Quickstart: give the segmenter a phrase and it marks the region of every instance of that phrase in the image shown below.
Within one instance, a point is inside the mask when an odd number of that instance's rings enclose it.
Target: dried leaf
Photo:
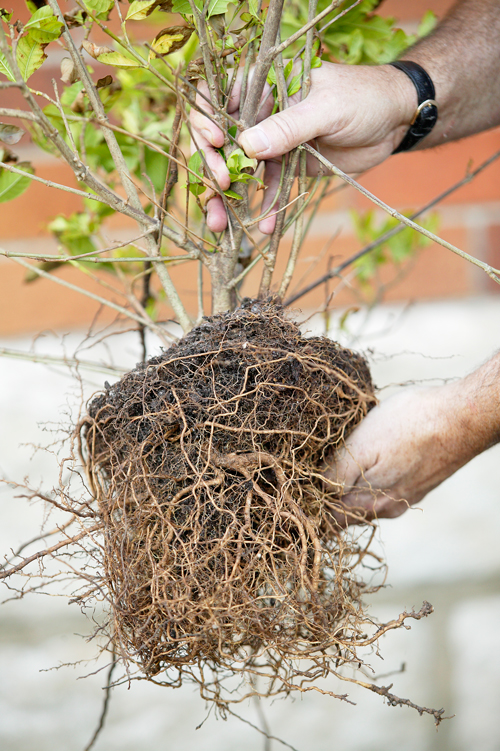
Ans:
[[[69,29],[73,28],[78,27],[83,25],[87,17],[87,13],[79,8],[74,8],[74,9],[64,14],[64,19]]]
[[[70,85],[74,83],[79,80],[79,76],[75,65],[73,61],[69,58],[64,58],[61,62],[60,68],[61,72],[61,81]]]
[[[21,139],[25,132],[23,129],[15,125],[9,124],[0,123],[0,141],[1,141],[9,145],[14,145],[18,143]]]
[[[154,51],[150,51],[149,61],[158,55],[154,54],[166,55],[171,54],[183,47],[192,35],[194,29],[183,26],[173,26],[162,30],[156,36],[151,45]]]
[[[113,83],[113,79],[111,75],[107,75],[104,77],[97,80],[96,87],[98,89],[103,88],[107,86],[109,86]]]
[[[99,55],[107,54],[112,52],[111,48],[104,46],[99,46],[92,42],[85,40],[81,43],[84,49],[89,55],[95,59],[97,59]]]

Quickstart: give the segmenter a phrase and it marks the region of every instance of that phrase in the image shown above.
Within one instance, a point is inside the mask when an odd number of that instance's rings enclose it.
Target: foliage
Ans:
[[[192,81],[205,76],[199,43],[199,20],[192,11],[204,12],[209,20],[209,42],[225,59],[224,67],[218,69],[222,86],[227,85],[230,71],[242,64],[261,35],[266,14],[254,0],[236,5],[226,0],[212,0],[206,5],[200,0],[191,5],[189,0],[134,0],[123,11],[120,36],[103,27],[113,9],[113,0],[85,0],[84,8],[64,16],[70,28],[81,27],[85,29],[84,49],[95,62],[110,68],[110,74],[94,73],[93,65],[87,64],[105,112],[120,128],[115,137],[125,163],[143,194],[152,198],[144,208],[151,217],[169,172],[169,139],[180,85],[186,87],[178,77],[180,71]],[[395,57],[416,39],[396,27],[394,19],[376,15],[377,0],[363,0],[348,11],[351,3],[346,0],[317,26],[320,30],[311,60],[311,68],[321,65],[321,59],[345,62],[351,64],[384,62]],[[60,101],[46,104],[42,111],[64,140],[100,181],[113,190],[122,182],[104,130],[97,125],[94,111],[83,80],[71,70],[72,61],[67,58]],[[15,60],[21,77],[27,82],[46,59],[46,47],[60,38],[64,25],[48,4],[39,8],[29,0],[30,19],[20,28],[15,44]],[[72,254],[99,249],[97,234],[103,221],[118,211],[109,206],[100,214],[84,206],[66,219],[59,215],[49,226],[66,252]],[[237,185],[263,187],[262,180],[254,174],[256,163],[245,156],[241,149],[220,149],[230,171],[232,187],[224,192],[227,201],[242,202],[242,194]],[[203,154],[195,153],[187,163],[187,184],[194,199],[190,211],[193,221],[200,217],[198,199],[207,189],[207,173]],[[285,4],[281,22],[281,38],[286,39],[306,24],[308,3],[303,0],[291,0]],[[293,57],[283,62],[288,96],[299,92],[304,71],[303,52],[299,41],[288,49],[292,55],[302,51],[302,62],[298,69]],[[30,179],[3,172],[3,200],[12,200],[28,188]],[[54,142],[37,122],[28,124],[31,136],[40,148],[55,154]],[[360,278],[364,283],[387,257],[383,249],[359,266]],[[16,77],[11,57],[13,49],[0,51],[0,74],[15,83]],[[92,41],[92,29],[99,25],[111,35],[111,46],[103,46]],[[143,37],[142,24],[147,21],[147,35],[158,23],[162,26],[145,46],[133,42],[133,36]],[[107,264],[106,270],[116,274],[136,274],[136,266]],[[267,74],[278,109],[275,65]],[[434,16],[426,13],[419,34],[427,33],[433,26]],[[181,14],[184,25],[172,24],[170,13]],[[177,144],[186,145],[188,134],[183,126]],[[236,127],[228,125],[229,139],[236,137]],[[316,11],[325,10],[328,1],[320,0]],[[11,19],[4,13],[2,20],[6,26]],[[336,15],[342,16],[334,24],[330,21]],[[52,266],[48,263],[42,266],[48,271]],[[412,234],[405,231],[400,237]]]

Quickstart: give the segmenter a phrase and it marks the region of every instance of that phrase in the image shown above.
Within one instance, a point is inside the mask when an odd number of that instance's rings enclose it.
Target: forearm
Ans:
[[[440,118],[433,130],[421,143],[420,148],[427,148],[464,137],[500,125],[500,0],[460,0],[433,33],[402,54],[402,60],[410,60],[420,64],[429,74],[434,82]]]
[[[457,382],[444,387],[450,408],[449,422],[453,427],[456,444],[457,459],[463,463],[500,441],[500,354],[497,354],[475,372]]]

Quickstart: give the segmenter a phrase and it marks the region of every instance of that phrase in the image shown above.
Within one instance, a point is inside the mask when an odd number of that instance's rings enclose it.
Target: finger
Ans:
[[[201,133],[192,134],[196,140],[192,145],[192,151],[203,151],[206,162],[214,178],[221,190],[227,190],[230,185],[229,173],[224,159],[221,155],[206,139]]]
[[[363,478],[363,473],[359,462],[354,459],[352,450],[344,446],[335,453],[329,466],[325,468],[324,473],[325,477],[339,483],[348,488],[362,484],[366,484]],[[354,434],[350,434],[352,438]]]
[[[207,226],[211,231],[216,233],[221,232],[227,228],[227,214],[224,205],[220,196],[215,196],[207,202]]]
[[[265,213],[272,205],[274,201],[279,185],[281,173],[281,162],[270,161],[266,163],[264,177],[264,183],[266,187],[262,203],[261,213]],[[264,234],[272,234],[276,224],[276,212],[278,208],[279,201],[278,199],[270,211],[270,215],[259,222],[259,230]]]
[[[212,119],[214,114],[214,110],[210,103],[203,97],[209,97],[209,91],[206,82],[200,81],[198,85],[198,93],[195,101],[199,109],[192,107],[190,115],[190,119],[193,129],[208,143],[217,148],[221,148],[224,144],[224,136],[222,131]],[[200,97],[200,93],[204,95]]]
[[[249,158],[269,159],[281,156],[301,144],[309,141],[320,135],[324,127],[324,119],[318,109],[311,106],[310,100],[305,100],[262,121],[258,125],[243,132],[239,138],[239,142]]]

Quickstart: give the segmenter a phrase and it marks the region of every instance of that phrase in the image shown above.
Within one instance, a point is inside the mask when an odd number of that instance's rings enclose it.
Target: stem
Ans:
[[[282,280],[278,294],[280,299],[284,299],[294,273],[298,257],[303,241],[303,228],[304,212],[301,210],[305,201],[305,197],[299,199],[297,208],[298,216],[295,223],[293,240],[287,264]],[[301,96],[302,102],[308,96],[311,86],[311,65],[312,51],[314,39],[314,26],[307,30],[306,39],[306,47],[304,57],[304,64],[302,77]],[[305,152],[300,152],[298,189],[299,195],[305,193],[307,185],[307,156]],[[308,21],[311,21],[315,17],[317,5],[317,0],[309,0]]]
[[[279,29],[284,0],[270,0],[260,47],[251,83],[241,113],[241,128],[246,129],[254,125],[260,101],[266,81],[267,76],[273,60],[277,53],[274,45]]]

